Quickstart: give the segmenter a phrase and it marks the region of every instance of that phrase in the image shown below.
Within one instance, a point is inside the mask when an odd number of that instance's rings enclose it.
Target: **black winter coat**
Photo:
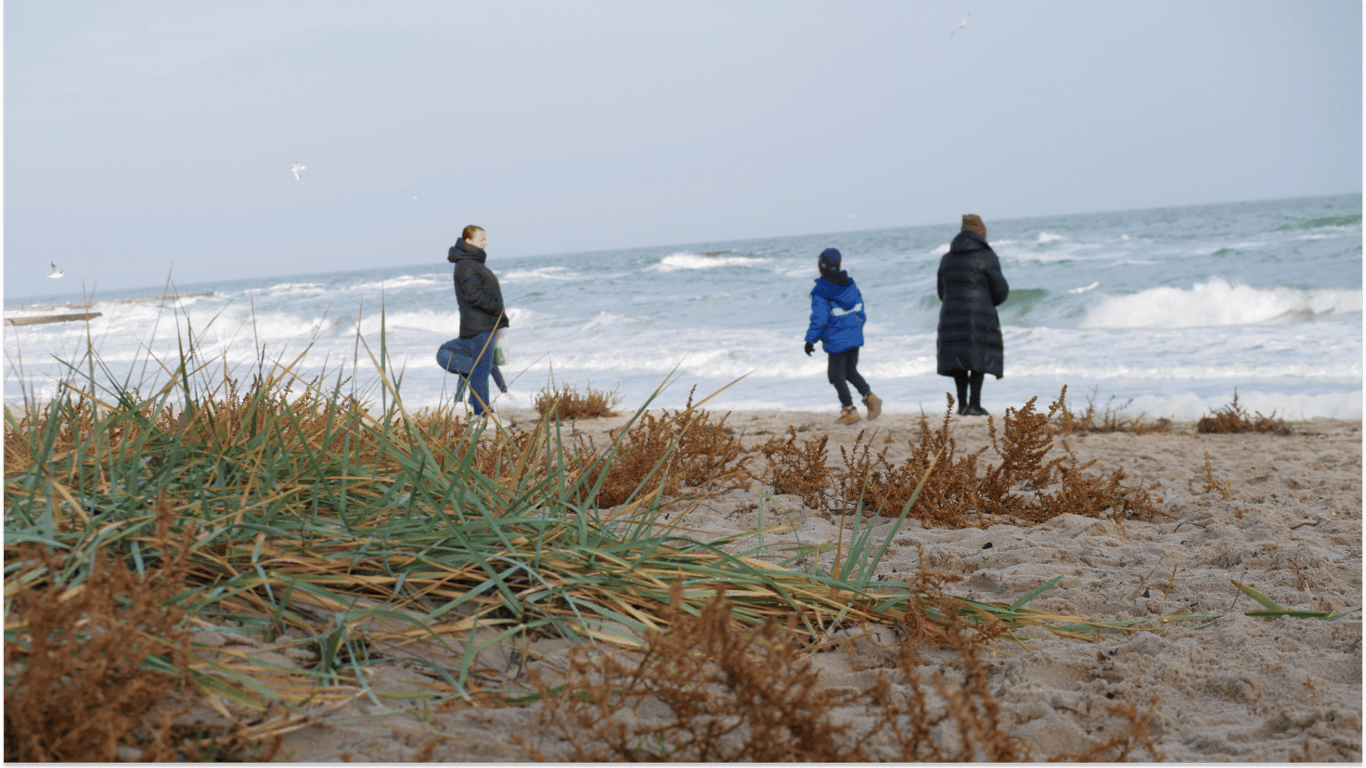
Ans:
[[[460,326],[459,337],[463,339],[472,338],[478,334],[509,326],[498,280],[484,264],[487,257],[485,251],[469,244],[462,238],[448,250],[448,261],[455,264],[453,272],[454,288],[460,312]]]
[[[1009,286],[1001,271],[999,260],[984,238],[972,231],[961,231],[952,242],[948,253],[942,258],[938,273],[938,297],[943,301],[938,324],[937,349],[937,370],[940,375],[950,376],[965,371],[989,373],[1000,379],[1003,375],[1003,345],[999,319],[995,308],[1008,298]]]

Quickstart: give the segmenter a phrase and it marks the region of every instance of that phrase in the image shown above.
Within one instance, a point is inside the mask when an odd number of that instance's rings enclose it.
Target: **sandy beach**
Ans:
[[[889,546],[878,573],[898,579],[924,565],[959,577],[950,593],[1007,604],[1055,576],[1062,580],[1030,603],[1031,608],[1101,620],[1154,619],[1135,631],[1105,630],[1080,641],[1028,629],[1023,644],[1002,642],[981,657],[1007,733],[1020,739],[1034,759],[1081,752],[1103,742],[1123,724],[1109,708],[1119,703],[1150,714],[1146,727],[1160,759],[1168,761],[1362,761],[1362,628],[1360,612],[1339,619],[1246,617],[1261,607],[1233,584],[1251,586],[1287,609],[1340,611],[1361,606],[1362,439],[1359,422],[1315,420],[1290,423],[1291,434],[1198,434],[1189,422],[1150,434],[1112,433],[1065,436],[1077,457],[1105,474],[1122,467],[1130,483],[1161,484],[1153,495],[1171,519],[1114,521],[1067,514],[1040,524],[945,529],[908,521]],[[524,736],[542,756],[559,760],[568,754],[563,739],[540,725],[540,706],[457,708],[418,716],[358,698],[285,735],[273,759],[299,761],[524,761],[528,756],[509,739]],[[841,520],[803,505],[801,498],[757,489],[728,491],[704,501],[675,522],[686,535],[707,539],[747,533],[781,523],[786,529],[764,533],[764,545],[776,554],[788,545],[837,542]],[[837,427],[828,413],[733,412],[725,422],[750,448],[793,427],[802,436],[828,435],[832,466],[865,428],[894,461],[919,431],[920,415],[886,413],[877,421]],[[814,656],[820,686],[834,693],[867,688],[881,674],[897,683],[889,630],[876,629],[868,636]],[[538,668],[549,674],[564,664],[567,648],[550,642],[527,662],[505,652],[510,683]],[[378,691],[411,689],[425,679],[419,665],[397,661],[377,667],[370,683]],[[989,444],[987,420],[953,418],[953,436],[962,452]],[[565,423],[565,429],[604,439],[626,422],[625,416]],[[953,650],[927,648],[920,672],[955,675]],[[1163,616],[1220,614],[1214,621],[1156,621]],[[534,412],[504,409],[504,423],[529,422]],[[252,650],[288,664],[288,656],[264,647]],[[857,724],[865,713],[852,710],[840,715]],[[215,634],[204,630],[196,639],[213,645]],[[736,549],[757,546],[752,537],[735,542]],[[1152,760],[1155,756],[1142,749],[1128,759]]]

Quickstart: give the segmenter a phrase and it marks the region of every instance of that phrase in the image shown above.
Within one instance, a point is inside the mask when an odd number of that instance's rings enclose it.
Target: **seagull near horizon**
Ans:
[[[971,12],[969,11],[963,18],[962,22],[950,32],[950,37],[960,29],[965,28],[968,22],[968,18]]]
[[[53,261],[51,264],[52,273],[47,276],[49,279],[53,279],[60,278],[64,276],[64,272],[58,269],[57,265]]]
[[[307,169],[305,166],[300,164],[297,161],[293,163],[292,172],[297,182],[301,180],[301,176],[300,171]]]

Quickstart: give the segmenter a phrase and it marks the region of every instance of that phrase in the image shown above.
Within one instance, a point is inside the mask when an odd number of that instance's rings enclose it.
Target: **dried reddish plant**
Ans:
[[[757,447],[757,451],[764,456],[768,466],[763,478],[775,494],[788,494],[799,495],[805,504],[816,509],[824,508],[827,504],[826,495],[833,483],[826,465],[828,436],[805,440],[798,446],[796,428],[789,425],[787,438],[774,437]]]
[[[1065,401],[1066,389],[1064,385],[1059,400],[1061,406],[1056,419],[1049,427],[1058,434],[1127,433],[1138,435],[1168,431],[1173,423],[1166,418],[1145,421],[1145,414],[1129,417],[1121,415],[1131,403],[1132,399],[1116,407],[1112,405],[1114,399],[1098,412],[1094,400],[1094,394],[1088,398],[1086,407],[1083,411],[1075,412],[1068,407]]]
[[[1260,432],[1284,435],[1291,434],[1291,429],[1283,420],[1275,418],[1275,411],[1267,417],[1256,411],[1254,416],[1248,416],[1245,408],[1239,404],[1237,392],[1235,388],[1232,402],[1202,418],[1197,422],[1196,429],[1198,433],[1217,434]]]
[[[1207,451],[1204,455],[1204,469],[1207,477],[1207,481],[1202,490],[1206,492],[1213,491],[1218,491],[1221,497],[1225,501],[1232,501],[1234,497],[1231,490],[1231,483],[1226,480],[1221,480],[1216,477],[1213,470],[1211,457]]]
[[[563,677],[547,681],[533,671],[533,685],[542,699],[540,733],[561,743],[547,752],[544,742],[521,736],[514,740],[530,759],[582,761],[751,761],[755,762],[880,760],[976,762],[1033,760],[1028,745],[1006,731],[1001,706],[989,689],[989,675],[978,654],[984,636],[950,611],[950,624],[933,635],[954,650],[962,683],[950,683],[941,663],[925,663],[918,649],[927,637],[906,626],[897,644],[895,665],[861,690],[830,690],[820,683],[811,648],[804,647],[775,619],[760,627],[744,627],[731,618],[733,606],[719,596],[697,616],[673,615],[669,631],[651,635],[644,653],[593,654],[586,647],[573,654]],[[1129,721],[1114,737],[1079,755],[1060,755],[1057,759],[1124,759],[1143,746],[1160,759],[1145,726],[1152,709],[1140,716],[1132,707],[1118,706],[1111,713]],[[933,574],[922,574],[922,587],[933,589],[943,581]]]
[[[1062,440],[1062,455],[1053,454],[1055,432],[1048,427],[1050,419],[1062,408],[1062,396],[1045,414],[1035,411],[1036,397],[1019,409],[1007,409],[999,435],[994,417],[988,423],[992,446],[998,459],[979,473],[978,465],[988,448],[959,456],[950,428],[951,396],[941,426],[933,431],[922,418],[918,443],[909,441],[910,456],[897,465],[888,459],[888,447],[876,453],[861,432],[850,450],[841,449],[843,469],[825,469],[831,478],[824,482],[814,459],[823,455],[824,439],[809,439],[799,447],[794,433],[784,442],[771,440],[760,449],[770,464],[766,478],[789,478],[797,465],[808,488],[820,488],[826,481],[832,490],[824,494],[811,493],[803,497],[814,508],[847,513],[862,499],[862,507],[890,517],[900,515],[919,486],[919,495],[907,514],[930,525],[983,527],[998,522],[1039,522],[1066,513],[1114,519],[1172,517],[1158,508],[1152,493],[1158,486],[1125,485],[1126,472],[1118,468],[1106,476],[1089,473],[1096,461],[1081,463],[1068,443]],[[800,465],[792,457],[804,457]]]
[[[928,702],[919,673],[922,661],[914,643],[903,641],[900,645],[899,665],[910,690],[906,703],[899,707],[885,705],[881,716],[882,727],[896,734],[902,760],[948,762],[997,762],[1030,760],[1028,747],[1003,729],[999,701],[988,690],[988,675],[975,650],[981,639],[969,632],[956,613],[951,613],[951,625],[943,637],[955,650],[964,678],[962,686],[952,685],[940,671],[933,672],[931,679],[942,703],[936,707]]]
[[[19,624],[16,641],[5,641],[5,760],[114,761],[118,747],[135,743],[154,710],[179,697],[188,684],[189,632],[183,624],[184,611],[169,601],[184,588],[188,541],[176,555],[148,565],[142,575],[130,571],[121,560],[98,548],[82,583],[67,589],[54,578],[66,564],[64,559],[35,544],[19,548],[15,562],[43,563],[43,578],[15,581],[7,621]],[[164,497],[158,502],[157,539],[169,545],[169,506]],[[148,657],[157,657],[178,674],[151,669],[146,665]],[[153,738],[154,747],[165,748],[165,739]],[[163,712],[162,726],[170,716]]]
[[[773,620],[760,627],[745,628],[731,619],[731,605],[718,597],[697,616],[674,615],[668,631],[651,636],[648,651],[634,656],[574,654],[565,686],[560,691],[538,678],[533,681],[544,699],[543,722],[569,743],[566,758],[573,761],[646,760],[708,762],[809,760],[822,761],[865,759],[859,747],[842,748],[838,739],[849,727],[832,722],[831,711],[848,703],[845,696],[820,692],[811,660],[796,641]],[[546,759],[525,739],[521,742],[533,759]]]
[[[608,392],[598,391],[589,386],[583,394],[568,385],[556,389],[552,387],[541,391],[534,397],[534,406],[540,415],[558,419],[576,419],[605,417],[618,415],[613,408],[624,399],[614,391]]]
[[[590,487],[605,470],[606,476],[594,502],[603,508],[625,503],[632,495],[647,496],[659,493],[666,497],[678,497],[685,487],[719,490],[744,486],[752,477],[748,469],[749,453],[740,440],[725,427],[725,416],[715,421],[707,411],[693,408],[690,396],[687,408],[672,415],[666,409],[660,416],[644,412],[622,438],[610,463],[602,463],[590,471]],[[599,450],[590,438],[587,445],[579,444],[580,461],[586,469],[596,460]]]
[[[907,442],[912,455],[897,466],[887,459],[887,447],[872,457],[870,445],[864,443],[862,432],[857,438],[851,451],[840,450],[845,466],[835,473],[841,510],[851,509],[862,497],[864,508],[892,516],[899,515],[919,486],[920,493],[910,515],[928,524],[955,527],[969,524],[968,517],[981,508],[976,465],[986,448],[959,457],[950,429],[950,416],[953,404],[951,398],[938,430],[930,430],[927,420],[921,419],[919,442]]]

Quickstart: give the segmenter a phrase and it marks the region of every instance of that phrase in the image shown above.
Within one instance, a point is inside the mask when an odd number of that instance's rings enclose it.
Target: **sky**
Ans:
[[[1359,192],[1362,188],[1362,3],[1350,2],[1007,0],[840,1],[456,0],[230,0],[4,0],[4,294],[10,297],[89,291],[443,262],[446,250],[472,222],[488,230],[490,259],[956,222],[967,211],[987,220]],[[60,281],[46,279],[52,261],[66,273]]]

